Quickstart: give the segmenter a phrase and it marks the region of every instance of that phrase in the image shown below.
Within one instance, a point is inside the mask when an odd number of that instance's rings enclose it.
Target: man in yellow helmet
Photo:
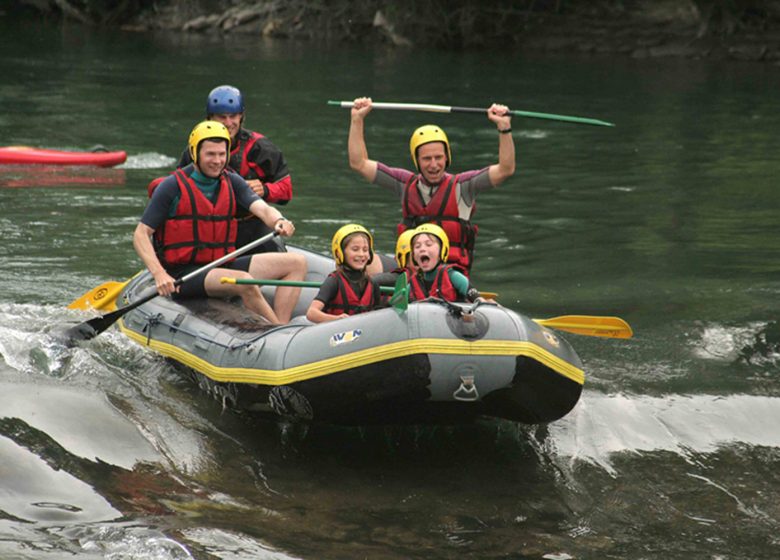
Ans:
[[[351,114],[348,148],[350,166],[367,180],[392,191],[401,199],[403,219],[398,226],[398,233],[425,223],[436,223],[444,229],[451,242],[448,262],[457,266],[467,274],[473,263],[477,226],[471,223],[477,194],[497,186],[515,173],[515,150],[511,132],[511,118],[505,105],[494,104],[485,111],[488,119],[496,125],[499,134],[498,163],[479,170],[467,171],[454,175],[446,171],[453,160],[450,144],[445,132],[436,125],[426,125],[415,130],[410,139],[410,151],[417,173],[403,169],[389,167],[382,163],[369,159],[364,134],[364,119],[372,109],[372,98],[355,98]]]
[[[238,174],[226,171],[231,138],[227,128],[221,122],[205,121],[195,126],[190,135],[188,144],[193,163],[174,172],[155,187],[134,234],[133,241],[136,251],[154,278],[158,293],[164,296],[176,293],[174,297],[215,297],[240,296],[247,308],[263,316],[273,323],[289,322],[301,288],[281,287],[277,290],[272,310],[257,285],[222,284],[219,279],[224,276],[236,278],[272,278],[293,281],[302,281],[306,272],[306,261],[302,255],[291,253],[265,253],[240,256],[218,268],[202,273],[176,288],[173,278],[183,276],[207,263],[212,262],[235,249],[237,227],[236,208],[244,208],[282,236],[291,236],[295,230],[293,224],[255,193]]]
[[[228,157],[228,167],[240,175],[247,183],[265,202],[279,206],[288,204],[293,195],[293,186],[287,163],[280,149],[265,136],[258,132],[243,127],[246,115],[244,96],[239,89],[230,85],[220,85],[209,92],[206,102],[206,119],[220,122],[225,125],[231,136],[231,150]],[[238,230],[236,246],[241,247],[268,233],[270,230],[250,213],[240,209],[238,215]],[[250,254],[284,250],[283,242],[278,238],[250,250]],[[181,169],[192,162],[189,150],[185,149],[177,166]]]

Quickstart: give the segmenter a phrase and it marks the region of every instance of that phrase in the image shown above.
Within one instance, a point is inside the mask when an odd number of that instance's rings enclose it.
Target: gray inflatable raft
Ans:
[[[327,323],[313,325],[303,317],[317,290],[304,287],[292,321],[285,326],[270,327],[262,318],[244,309],[240,301],[209,299],[179,300],[157,297],[125,314],[118,323],[123,334],[185,367],[200,385],[231,406],[256,413],[310,421],[340,424],[445,423],[469,421],[478,416],[492,416],[530,424],[550,422],[566,415],[578,402],[585,378],[578,355],[560,335],[509,309],[497,304],[454,304],[433,300],[411,304],[403,314],[389,307]],[[334,266],[332,259],[298,247],[287,248],[306,255],[309,266],[307,281],[322,281]],[[131,280],[117,299],[118,307],[130,304],[154,283],[146,271]],[[266,286],[262,291],[272,301],[274,288]]]

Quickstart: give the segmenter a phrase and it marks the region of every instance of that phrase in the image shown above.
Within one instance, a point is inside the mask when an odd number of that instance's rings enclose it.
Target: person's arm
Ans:
[[[498,163],[490,166],[488,171],[491,182],[495,187],[514,174],[515,170],[515,149],[511,131],[511,118],[505,105],[493,104],[487,111],[488,119],[496,124],[497,129],[499,132],[499,144]]]
[[[154,229],[140,221],[135,230],[133,236],[133,245],[137,253],[146,267],[154,278],[158,294],[165,296],[179,290],[174,285],[174,280],[163,267],[157,256],[150,238],[154,233]]]
[[[377,162],[369,159],[364,134],[364,124],[365,118],[372,109],[372,102],[371,98],[362,97],[354,100],[354,104],[351,110],[351,116],[348,140],[348,151],[350,167],[361,175],[369,182],[373,182],[377,171]]]
[[[452,283],[455,288],[457,293],[466,301],[471,302],[491,302],[494,300],[489,300],[482,297],[477,289],[472,286],[468,278],[460,272],[451,268],[450,268],[448,272]]]
[[[168,295],[178,289],[173,286],[174,280],[165,270],[157,256],[151,238],[155,231],[162,226],[174,210],[173,205],[179,194],[178,186],[174,176],[168,175],[155,189],[149,202],[146,207],[133,235],[133,244],[137,253],[146,267],[154,277],[159,295]]]
[[[465,275],[451,267],[447,271],[451,282],[457,293],[465,300],[469,300],[469,290],[470,286],[468,278]]]
[[[348,317],[348,314],[344,313],[338,316],[327,313],[323,311],[327,302],[332,300],[336,296],[338,289],[337,281],[332,276],[328,276],[322,284],[318,293],[308,308],[306,315],[307,319],[315,323],[326,322]]]
[[[257,140],[248,155],[250,167],[258,178],[245,179],[251,188],[267,202],[282,205],[287,204],[293,197],[293,186],[288,167],[282,152],[269,140],[264,137]]]
[[[292,236],[295,230],[294,224],[283,216],[279,210],[268,204],[255,193],[254,193],[245,180],[235,173],[230,173],[229,178],[234,190],[238,204],[260,219],[263,223],[283,236]]]
[[[314,299],[308,308],[306,316],[308,320],[314,323],[328,322],[348,317],[348,314],[344,313],[337,315],[328,314],[323,311],[325,304],[324,302]]]
[[[258,199],[249,206],[249,211],[260,219],[263,223],[283,236],[288,237],[292,236],[295,230],[294,224],[283,216],[278,210],[261,199]]]

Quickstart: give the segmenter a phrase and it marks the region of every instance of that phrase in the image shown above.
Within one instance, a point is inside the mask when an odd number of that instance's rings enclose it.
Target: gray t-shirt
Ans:
[[[457,174],[457,182],[455,186],[455,195],[458,201],[459,217],[464,220],[470,220],[478,193],[494,188],[490,181],[488,167],[482,169],[469,171]],[[400,198],[403,206],[405,191],[405,184],[417,174],[401,168],[392,168],[378,161],[377,173],[373,183],[381,187],[391,190]],[[426,184],[422,178],[417,185],[426,205],[437,190],[438,186],[433,187]],[[453,175],[445,174],[445,180]]]

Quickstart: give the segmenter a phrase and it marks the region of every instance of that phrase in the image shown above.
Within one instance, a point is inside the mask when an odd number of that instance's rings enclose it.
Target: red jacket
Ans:
[[[379,301],[380,291],[379,286],[369,278],[361,295],[357,293],[342,272],[338,271],[334,271],[328,277],[335,277],[338,285],[338,290],[336,296],[324,305],[323,311],[332,315],[340,315],[343,313],[350,315],[372,310],[376,307]]]
[[[439,264],[436,270],[436,275],[431,286],[430,290],[426,288],[423,278],[423,271],[419,271],[411,277],[409,299],[411,301],[417,301],[432,297],[443,299],[447,301],[458,301],[461,299],[450,279],[448,271],[453,265],[445,265]]]
[[[213,205],[202,193],[188,173],[178,168],[174,173],[181,193],[175,215],[169,218],[155,233],[155,240],[161,262],[165,265],[209,263],[223,256],[234,249],[237,229],[237,223],[235,219],[236,201],[232,185],[225,173],[221,173],[217,200]]]
[[[443,228],[447,235],[450,243],[449,257],[447,262],[458,266],[467,274],[473,262],[473,249],[478,227],[469,221],[460,219],[456,188],[457,176],[447,175],[445,179],[436,190],[428,204],[424,203],[418,187],[420,175],[415,175],[406,183],[403,200],[403,220],[397,227],[398,235],[407,229],[413,228],[423,223],[434,223]]]

